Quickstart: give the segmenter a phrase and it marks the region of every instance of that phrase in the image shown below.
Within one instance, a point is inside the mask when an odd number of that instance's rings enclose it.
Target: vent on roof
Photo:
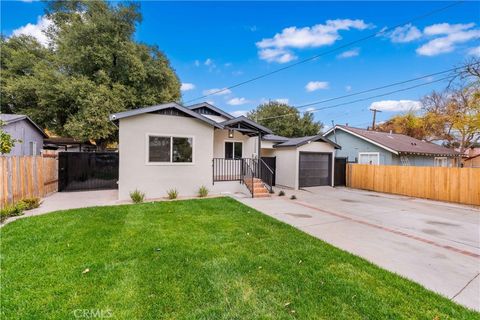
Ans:
[[[418,145],[414,142],[411,142],[412,147],[413,146],[414,146]]]

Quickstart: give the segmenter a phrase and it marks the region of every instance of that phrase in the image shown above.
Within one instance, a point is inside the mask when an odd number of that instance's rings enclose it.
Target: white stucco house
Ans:
[[[147,198],[157,198],[164,197],[169,189],[176,188],[181,196],[195,196],[201,186],[205,186],[213,193],[243,192],[253,196],[268,196],[274,184],[295,189],[308,186],[333,185],[333,162],[335,158],[335,151],[339,146],[321,135],[297,138],[287,138],[273,135],[271,130],[245,117],[234,117],[226,112],[208,103],[200,103],[186,107],[176,103],[169,103],[112,114],[109,119],[119,127],[119,199],[128,199],[131,191],[138,189],[145,193]]]

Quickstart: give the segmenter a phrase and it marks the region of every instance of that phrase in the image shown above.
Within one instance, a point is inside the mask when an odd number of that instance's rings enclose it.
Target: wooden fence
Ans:
[[[23,198],[32,197],[42,197],[58,190],[58,161],[55,155],[47,154],[43,156],[0,156],[0,208],[9,203],[13,203]]]
[[[480,168],[457,168],[435,167],[395,166],[373,165],[348,164],[347,169],[347,186],[353,188],[362,189],[428,199],[452,202],[475,205],[480,205]]]

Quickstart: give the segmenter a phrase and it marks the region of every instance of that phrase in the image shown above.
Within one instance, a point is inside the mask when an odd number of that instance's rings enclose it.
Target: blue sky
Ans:
[[[148,1],[141,3],[142,21],[135,34],[136,40],[157,45],[166,53],[183,84],[183,100],[187,101],[199,97],[213,89],[220,89],[340,46],[436,9],[446,6],[451,2],[164,2]],[[262,102],[280,99],[294,105],[299,105],[343,95],[452,68],[465,62],[469,57],[480,54],[479,2],[466,2],[398,29],[383,36],[379,36],[268,77],[204,99],[230,112],[240,114],[255,107]],[[315,117],[329,126],[332,121],[363,127],[370,125],[372,104],[383,111],[378,116],[379,122],[409,108],[417,108],[419,98],[435,89],[442,89],[447,83],[440,82],[383,97],[316,112]],[[49,22],[42,19],[44,3],[1,1],[1,30],[7,37],[15,33],[31,33],[41,38],[40,28]],[[323,107],[438,79],[432,78],[369,94],[312,106],[314,108]]]

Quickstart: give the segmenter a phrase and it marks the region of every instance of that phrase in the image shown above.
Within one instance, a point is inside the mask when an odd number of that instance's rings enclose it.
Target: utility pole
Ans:
[[[371,108],[373,109],[369,109],[373,112],[372,130],[373,131],[375,130],[376,118],[376,113],[378,112],[382,112],[381,110],[375,109]]]

